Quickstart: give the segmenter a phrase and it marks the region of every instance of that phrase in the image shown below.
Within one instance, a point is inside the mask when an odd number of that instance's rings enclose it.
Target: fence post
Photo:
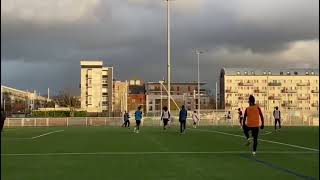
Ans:
[[[49,124],[49,118],[46,118],[46,125],[48,128]]]
[[[36,127],[36,122],[37,118],[34,118],[34,127]]]
[[[86,126],[88,126],[88,120],[86,116]]]
[[[107,123],[106,124],[107,120],[105,116],[105,127]]]
[[[24,127],[24,118],[22,118],[21,122],[21,126]]]
[[[7,126],[10,127],[10,118],[8,118],[8,119],[7,123],[8,121]]]
[[[69,125],[69,118],[66,118],[67,128]]]
[[[311,125],[310,119],[312,118],[308,117],[308,123],[310,127]]]

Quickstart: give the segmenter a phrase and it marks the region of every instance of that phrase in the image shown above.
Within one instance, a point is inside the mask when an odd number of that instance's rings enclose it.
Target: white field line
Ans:
[[[43,134],[36,136],[30,138],[30,139],[34,139],[44,136],[51,134],[61,132],[65,130],[57,130],[55,131],[54,131]]]
[[[246,151],[223,151],[201,152],[183,152],[179,151],[175,152],[162,151],[158,152],[75,152],[55,153],[17,153],[1,154],[1,156],[49,156],[70,155],[143,155],[162,154],[250,154],[250,152]],[[258,153],[261,154],[317,154],[320,152],[302,151],[262,151]]]
[[[263,134],[259,134],[263,136],[264,135],[268,135],[272,133],[271,131],[265,131],[267,132]]]
[[[301,146],[291,144],[283,143],[275,141],[267,140],[263,139],[259,139],[257,140],[267,142],[275,144],[283,145],[291,147],[293,147],[306,150],[314,151],[319,152],[319,149],[317,149]],[[195,130],[207,132],[209,132],[221,134],[232,136],[238,137],[245,138],[244,136],[235,134],[227,133],[219,131],[211,130],[206,130],[196,129],[192,129]]]

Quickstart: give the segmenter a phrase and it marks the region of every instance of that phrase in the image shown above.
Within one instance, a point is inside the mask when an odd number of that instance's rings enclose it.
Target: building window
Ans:
[[[294,72],[294,75],[298,75],[298,72]]]
[[[264,75],[268,74],[264,71],[263,74]]]
[[[241,74],[239,70],[237,73],[237,75],[240,75]]]
[[[314,72],[312,70],[311,75],[314,75]]]
[[[180,87],[178,85],[177,87],[177,91],[180,91]]]
[[[283,72],[280,72],[280,75],[283,75]]]
[[[253,71],[251,71],[251,75],[255,75],[255,72]]]
[[[290,75],[290,72],[288,70],[287,75]]]
[[[309,72],[307,72],[304,74],[309,75]]]
[[[271,75],[272,74],[270,70],[268,73],[268,75]]]
[[[89,105],[92,104],[92,97],[90,95],[88,98],[88,103]]]
[[[247,75],[248,73],[249,72],[245,71],[244,74]]]

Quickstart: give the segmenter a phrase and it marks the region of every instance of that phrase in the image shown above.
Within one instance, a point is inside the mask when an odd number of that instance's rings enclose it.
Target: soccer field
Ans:
[[[251,153],[252,145],[246,146],[240,127],[213,126],[215,127],[199,127],[195,129],[188,128],[186,134],[178,134],[178,127],[172,127],[163,133],[160,127],[142,127],[139,134],[133,133],[133,129],[128,129],[117,127],[77,127],[43,128],[20,128],[4,129],[1,135],[1,179],[8,180],[60,180],[64,179],[85,180],[100,180],[104,179],[113,180],[172,180],[233,179],[245,180],[254,179],[262,180],[311,179],[319,179],[319,127],[284,127],[280,132],[274,132],[272,128],[268,127],[260,131],[257,156],[253,157]]]

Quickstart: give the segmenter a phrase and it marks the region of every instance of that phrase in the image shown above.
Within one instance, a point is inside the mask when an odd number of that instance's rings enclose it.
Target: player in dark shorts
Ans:
[[[4,126],[5,118],[6,120],[6,115],[4,109],[5,108],[1,108],[1,123],[0,121],[1,125],[1,133],[2,131]]]
[[[255,104],[255,100],[254,96],[250,95],[249,100],[249,107],[246,108],[244,115],[243,124],[243,128],[245,136],[247,140],[247,144],[245,145],[249,145],[250,144],[249,137],[249,132],[250,130],[253,138],[253,148],[252,155],[255,156],[256,154],[257,146],[258,142],[259,126],[261,130],[262,129],[264,128],[264,118],[262,114],[261,110],[259,106]],[[260,126],[260,122],[261,120],[261,124]]]
[[[135,113],[136,127],[134,128],[134,132],[137,133],[139,133],[141,121],[142,119],[142,115],[141,106],[139,106],[137,111]]]
[[[161,119],[163,122],[163,130],[166,130],[166,126],[167,126],[170,119],[170,112],[169,112],[167,107],[165,107],[167,106],[163,107],[162,116],[161,114]]]
[[[242,128],[243,114],[241,109],[239,107],[238,109],[239,119],[240,127]]]

